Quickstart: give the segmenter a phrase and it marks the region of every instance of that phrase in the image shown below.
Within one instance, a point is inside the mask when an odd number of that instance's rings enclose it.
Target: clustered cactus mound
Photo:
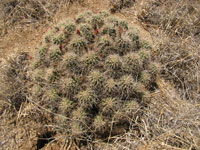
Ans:
[[[73,138],[89,139],[110,136],[120,133],[114,133],[111,130],[123,125],[125,130],[129,128],[134,122],[137,110],[141,107],[143,102],[148,100],[149,94],[154,87],[156,76],[159,70],[159,66],[151,61],[150,55],[151,47],[144,43],[128,24],[128,22],[113,17],[105,11],[98,14],[94,14],[90,12],[87,12],[77,17],[75,21],[66,21],[61,23],[53,30],[46,35],[44,39],[43,46],[39,51],[33,65],[33,79],[34,83],[32,95],[39,104],[55,114],[58,114],[55,121],[56,125],[60,131]]]

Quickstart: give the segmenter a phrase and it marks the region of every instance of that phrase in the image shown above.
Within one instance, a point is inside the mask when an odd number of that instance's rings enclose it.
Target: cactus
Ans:
[[[84,135],[84,134],[87,130],[86,129],[86,123],[88,118],[87,114],[83,108],[81,107],[78,108],[72,112],[72,119],[70,123],[71,131],[71,133],[70,131],[72,137],[75,138],[79,137],[79,138]]]
[[[63,95],[71,99],[72,99],[75,94],[77,94],[80,89],[78,81],[74,78],[67,78],[62,80],[61,81],[61,91]]]
[[[136,50],[134,51],[138,51],[140,49],[141,45],[140,46],[140,41],[139,36],[135,33],[132,32],[128,33],[129,38],[132,42],[132,47]]]
[[[36,61],[33,65],[33,69],[37,69],[40,65],[41,67],[42,62],[40,61]]]
[[[139,55],[137,53],[132,52],[128,53],[126,56],[125,54],[123,61],[124,59],[124,64],[125,70],[129,73],[133,74],[134,75],[134,79],[135,77],[136,79],[139,74],[143,69],[143,65]]]
[[[71,46],[75,53],[78,54],[84,54],[84,53],[87,49],[87,45],[85,41],[82,39],[74,39],[76,40],[72,41]]]
[[[103,58],[104,58],[110,54],[112,54],[113,52],[113,54],[117,52],[117,49],[113,46],[112,45],[111,39],[109,37],[105,36],[106,37],[101,38],[98,45],[97,46],[99,49],[98,54]]]
[[[46,71],[45,78],[46,81],[50,83],[52,83],[58,80],[59,80],[59,75],[57,71],[52,68],[48,68]]]
[[[96,91],[97,91],[98,94],[100,94],[103,87],[104,79],[105,81],[104,74],[100,73],[102,72],[96,71],[92,71],[88,77],[89,83],[90,88]]]
[[[115,113],[115,121],[119,123],[123,123],[121,122],[128,124],[132,124],[134,121],[136,117],[137,113],[138,111],[139,113],[140,108],[140,104],[138,103],[136,99],[130,99],[129,101],[125,102],[120,110]]]
[[[55,61],[59,60],[61,56],[62,55],[60,50],[58,49],[53,50],[55,51],[50,52],[49,56],[50,58],[50,60]]]
[[[63,43],[64,41],[62,33],[60,36],[59,34],[59,36],[54,38],[53,41],[54,44],[58,45]]]
[[[124,55],[128,53],[131,49],[131,45],[130,45],[129,41],[123,40],[124,39],[119,39],[117,43],[116,44],[116,45],[119,55]]]
[[[84,16],[85,15],[81,15],[77,17],[75,21],[77,24],[84,23],[86,23],[86,20]]]
[[[35,97],[39,97],[43,94],[43,90],[41,86],[37,84],[36,85],[35,83],[31,89],[31,94],[32,92]]]
[[[140,75],[139,80],[146,86],[148,86],[150,84],[151,80],[151,74],[146,70],[145,70],[141,72]]]
[[[63,98],[59,105],[59,110],[63,113],[61,114],[69,116],[71,112],[73,109],[73,102],[67,98]]]
[[[109,18],[108,21],[110,23],[114,26],[113,27],[119,26],[119,22],[118,19],[114,18]]]
[[[76,28],[77,27],[73,24],[68,24],[65,28],[68,33],[72,33],[75,32]]]
[[[44,70],[40,69],[35,69],[33,75],[33,80],[37,82],[43,82],[44,80]]]
[[[51,31],[47,32],[44,36],[44,43],[49,44],[51,41],[52,43],[54,33]]]
[[[120,91],[119,95],[121,98],[122,99],[129,99],[132,94],[134,94],[134,90],[136,86],[136,83],[131,75],[123,75],[119,80],[118,87],[119,85],[119,91]]]
[[[81,24],[80,30],[82,34],[87,41],[91,43],[94,42],[95,36],[93,34],[92,29],[89,25],[85,24],[83,24],[82,26]]]
[[[133,99],[134,100],[131,100],[125,103],[124,106],[125,104],[124,110],[126,114],[130,117],[133,117],[132,113],[133,114],[138,110],[140,106],[137,101]]]
[[[66,67],[70,67],[70,68],[77,65],[78,63],[78,57],[75,53],[71,52],[67,53],[63,56],[63,59],[65,59],[66,64],[65,62],[66,66]]]
[[[48,49],[46,48],[48,47],[42,47],[44,48],[40,49],[39,53],[40,57],[40,59],[43,59],[44,58],[46,54]]]
[[[85,89],[87,90],[80,91],[76,96],[77,99],[79,103],[79,105],[84,107],[85,108],[89,107],[93,107],[93,105],[96,105],[98,100],[97,96],[94,91],[90,89]]]
[[[56,31],[51,32],[49,39],[43,44],[42,49],[39,49],[37,61],[31,66],[34,66],[32,77],[35,85],[31,89],[34,98],[37,97],[42,104],[51,111],[61,114],[62,117],[55,117],[54,124],[62,129],[57,131],[61,133],[66,133],[71,139],[85,139],[88,141],[93,140],[94,137],[99,137],[110,132],[111,127],[117,129],[119,124],[124,124],[124,128],[129,129],[129,125],[134,122],[138,109],[143,108],[144,103],[148,102],[152,87],[156,82],[156,76],[160,73],[160,68],[159,64],[152,62],[150,54],[152,50],[142,45],[143,42],[138,34],[132,31],[126,20],[121,20],[112,16],[106,12],[100,12],[98,15],[91,12],[86,12],[76,18],[75,21],[69,21],[57,27]]]
[[[145,70],[150,62],[150,52],[146,49],[142,49],[144,50],[141,50],[138,52],[140,57],[140,61],[141,60],[143,64],[143,67]]]
[[[104,24],[104,19],[103,21],[102,17],[98,16],[93,16],[91,22],[92,25],[94,29],[99,28],[100,29]]]
[[[105,34],[109,35],[112,39],[115,39],[117,35],[117,32],[115,28],[110,26],[106,26],[105,28],[104,26],[102,33]]]
[[[91,51],[87,53],[83,56],[82,55],[81,61],[84,66],[84,67],[86,71],[92,69],[93,68],[99,63],[100,59],[96,53]]]
[[[113,113],[116,111],[117,111],[118,106],[117,106],[119,102],[118,102],[116,98],[109,97],[107,98],[102,99],[102,110],[101,110],[103,115],[108,117],[112,117]]]
[[[42,104],[40,105],[44,105],[45,108],[54,113],[58,112],[57,111],[58,106],[58,102],[60,99],[59,94],[58,96],[58,91],[54,88],[50,88],[52,89],[48,89],[45,91],[44,92],[40,103]]]
[[[87,131],[84,130],[84,128],[81,124],[81,123],[77,121],[71,121],[70,125],[68,125],[72,128],[71,129],[70,133],[72,138],[79,138],[85,134],[83,133]]]
[[[118,93],[118,85],[114,79],[113,78],[109,78],[111,79],[107,79],[105,82],[104,87],[104,95],[108,97],[111,96],[113,97],[117,95]]]
[[[105,18],[109,16],[109,13],[106,11],[102,11],[101,10],[100,15]]]
[[[98,115],[96,116],[95,116],[93,124],[93,127],[96,132],[99,132],[104,133],[107,127],[106,124],[107,126],[107,124],[104,117],[102,115]]]
[[[150,64],[149,67],[149,71],[152,76],[155,76],[160,72],[161,68],[161,67],[158,63],[154,62]]]
[[[74,52],[68,52],[70,53],[66,53],[63,57],[64,61],[65,60],[64,64],[64,68],[65,66],[68,70],[69,71],[73,73],[77,73],[81,71],[80,68],[80,63],[78,58],[78,54],[77,56]]]
[[[119,24],[119,26],[123,28],[123,30],[128,30],[129,28],[128,27],[128,23],[125,21],[120,21]]]
[[[59,97],[56,89],[51,89],[47,90],[44,94],[44,97],[49,101],[57,101],[55,100],[59,99]]]
[[[107,72],[110,76],[115,78],[119,77],[122,73],[123,67],[122,69],[123,64],[122,66],[122,61],[120,56],[116,54],[112,55],[110,55],[106,58],[105,63],[104,65],[106,70],[107,70]]]

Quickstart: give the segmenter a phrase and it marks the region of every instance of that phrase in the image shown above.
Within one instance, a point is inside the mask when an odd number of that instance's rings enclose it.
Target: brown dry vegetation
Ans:
[[[48,25],[59,20],[69,15],[73,17],[79,12],[89,9],[97,12],[103,9],[109,9],[119,17],[128,19],[131,23],[136,24],[142,31],[143,35],[147,37],[153,48],[151,55],[152,59],[161,65],[161,72],[156,80],[157,85],[157,89],[151,93],[150,99],[144,103],[147,106],[139,109],[135,120],[130,129],[122,134],[110,137],[108,141],[97,140],[93,141],[71,140],[66,140],[67,135],[59,134],[55,132],[54,115],[50,112],[36,103],[32,102],[30,96],[27,92],[32,83],[23,75],[28,73],[29,68],[23,67],[30,63],[27,59],[27,54],[11,56],[8,60],[1,62],[1,71],[0,98],[0,112],[1,116],[0,139],[0,149],[79,149],[85,147],[89,149],[126,150],[137,149],[141,150],[145,149],[150,150],[156,149],[179,150],[200,150],[200,144],[200,78],[200,2],[197,0],[188,1],[190,0],[142,0],[140,1],[122,0],[108,1],[86,0],[79,5],[77,11],[77,3],[68,5],[70,1],[36,1],[36,0],[24,3],[26,1],[11,0],[10,3],[0,2],[1,6],[9,6],[4,12],[1,28],[3,43],[12,37],[10,33],[4,35],[5,27],[11,28],[13,24],[24,24],[37,22],[44,33],[47,29],[40,24],[49,19]],[[41,39],[41,35],[32,42],[25,42],[24,45],[32,47],[32,56],[34,47],[39,46]],[[63,13],[67,5],[69,9],[67,13]],[[31,31],[33,37],[39,32]],[[6,43],[1,50],[6,50]],[[51,15],[58,11],[57,16]],[[14,96],[17,104],[10,95]],[[10,53],[14,46],[10,46]],[[149,35],[146,31],[150,32],[151,38]],[[14,38],[11,42],[16,42]],[[111,3],[111,7],[107,6]],[[36,45],[28,45],[31,43]],[[33,30],[32,25],[30,30]],[[21,46],[22,49],[26,47]],[[24,51],[30,51],[26,49]]]

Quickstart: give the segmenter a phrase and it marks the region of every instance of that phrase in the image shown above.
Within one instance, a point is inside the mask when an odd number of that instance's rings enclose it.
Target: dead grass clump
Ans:
[[[135,0],[110,0],[110,3],[112,7],[111,7],[110,11],[113,13],[122,10],[120,9],[129,8],[132,6],[133,6],[133,5],[135,2]]]
[[[200,15],[200,5],[198,0],[194,0],[191,4],[191,2],[187,0],[179,1],[181,0],[176,1],[163,0],[165,1],[151,1],[144,3],[143,8],[139,15],[138,14],[139,19],[147,25],[152,26],[150,25],[156,26],[169,33],[174,35],[175,36],[182,36],[182,37],[190,35],[197,36],[199,33],[200,27],[199,29],[200,18],[199,13]]]
[[[154,52],[154,59],[156,59],[162,63],[162,74],[164,78],[170,81],[172,81],[177,90],[180,92],[181,96],[183,99],[187,99],[191,101],[196,101],[196,102],[200,100],[199,93],[200,82],[199,79],[200,76],[199,71],[200,57],[197,43],[194,42],[194,39],[187,39],[183,40],[175,38],[174,40],[165,38],[165,40],[158,46],[158,50]]]
[[[199,78],[199,66],[200,62],[199,47],[199,33],[200,29],[199,26],[200,18],[200,14],[199,10],[200,6],[199,1],[194,0],[193,3],[186,0],[177,2],[173,1],[166,0],[164,1],[152,1],[143,3],[142,8],[138,15],[138,17],[142,22],[145,27],[148,27],[148,30],[153,29],[149,32],[151,32],[153,39],[155,43],[155,50],[152,54],[154,60],[161,62],[162,66],[162,74],[167,80],[171,81],[180,93],[183,99],[188,99],[191,101],[199,101],[199,89],[200,85]]]
[[[143,148],[150,149],[193,149],[197,150],[199,147],[199,137],[200,137],[198,124],[200,124],[199,120],[196,118],[199,118],[198,111],[199,113],[199,105],[189,103],[191,102],[181,100],[181,99],[175,91],[175,89],[171,87],[169,83],[167,83],[163,80],[158,80],[158,84],[160,91],[155,94],[151,102],[148,106],[147,111],[146,110],[142,125],[144,129],[145,137],[146,141],[148,141]]]
[[[30,69],[28,65],[30,58],[27,53],[23,52],[24,53],[14,54],[10,56],[6,59],[2,60],[1,64],[0,83],[0,117],[1,121],[0,126],[0,137],[2,141],[0,144],[3,149],[19,149],[24,145],[24,141],[33,141],[27,145],[26,149],[33,149],[37,141],[37,133],[44,132],[42,131],[49,130],[45,126],[49,122],[51,122],[51,114],[46,113],[45,111],[41,111],[40,105],[32,102],[34,97],[30,97],[30,89],[29,89],[32,85],[29,74]],[[39,97],[41,95],[39,87],[34,86],[33,92]],[[12,137],[14,133],[16,136]]]
[[[63,7],[73,3],[76,3],[83,4],[84,0],[5,0],[0,2],[0,30],[9,28],[8,27],[8,26],[16,24],[22,24],[22,25],[26,24],[35,23],[39,21],[52,20],[52,19],[56,12],[63,8]]]
[[[28,54],[26,53],[22,53],[10,57],[6,60],[4,59],[1,63],[1,71],[2,69],[0,76],[1,81],[0,88],[1,93],[0,93],[2,100],[4,100],[10,103],[12,107],[18,111],[20,108],[21,104],[27,100],[27,84],[28,80],[27,75],[28,70],[27,65]]]

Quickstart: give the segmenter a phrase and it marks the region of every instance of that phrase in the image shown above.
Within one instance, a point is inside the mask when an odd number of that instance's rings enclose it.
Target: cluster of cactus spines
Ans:
[[[143,49],[138,52],[138,53],[142,62],[144,70],[145,69],[147,69],[147,67],[150,62],[150,52],[145,49]]]
[[[129,99],[131,95],[135,93],[135,91],[136,83],[131,75],[123,75],[119,80],[118,86],[119,88],[121,99]]]
[[[128,36],[132,42],[132,46],[135,50],[136,51],[140,49],[141,47],[141,45],[139,37],[136,33],[129,32],[131,33],[128,33]]]
[[[115,28],[111,26],[109,26],[109,25],[105,27],[102,32],[103,35],[109,35],[114,41],[117,36],[117,32]]]
[[[76,31],[76,27],[75,24],[68,24],[70,25],[67,25],[66,24],[65,29],[68,33],[72,33]]]
[[[80,39],[76,39],[72,41],[71,46],[71,47],[76,54],[84,54],[87,50],[87,45],[86,41],[81,38]]]
[[[146,70],[145,70],[140,73],[140,77],[139,80],[146,86],[148,86],[151,81],[151,77],[150,73]]]
[[[71,130],[71,132],[70,133],[73,138],[82,137],[87,131],[87,124],[85,124],[89,121],[88,116],[86,112],[83,107],[80,107],[76,109],[72,112],[71,122],[69,123]]]
[[[74,95],[78,93],[80,89],[79,85],[79,81],[78,81],[74,78],[68,77],[70,78],[68,78],[61,80],[60,88],[61,92],[64,96],[69,98],[72,99]]]
[[[94,29],[100,28],[99,29],[104,25],[104,21],[102,17],[97,15],[95,16],[93,16],[91,22],[91,24],[93,28]]]
[[[117,54],[112,54],[114,55],[110,55],[106,58],[104,66],[105,66],[105,71],[106,69],[107,74],[114,78],[116,78],[122,75],[123,69],[123,65],[121,57]]]
[[[95,38],[95,37],[92,30],[91,26],[88,25],[88,24],[84,24],[80,26],[80,30],[82,34],[82,35],[89,43],[93,43]]]
[[[96,132],[104,133],[107,127],[107,123],[105,117],[100,114],[95,116],[93,124],[92,124],[95,131]]]
[[[103,91],[104,96],[109,97],[113,97],[117,95],[118,93],[118,83],[112,78],[108,78],[110,79],[105,80],[103,89],[104,93]]]
[[[61,114],[65,119],[55,120],[64,127],[66,132],[74,138],[85,137],[97,137],[99,134],[108,133],[112,126],[116,126],[121,123],[130,124],[134,122],[135,114],[143,103],[141,102],[147,99],[153,84],[156,80],[156,76],[159,72],[159,65],[151,62],[150,53],[150,48],[144,47],[138,34],[133,32],[127,22],[113,17],[108,13],[103,11],[98,14],[93,15],[93,12],[87,12],[79,16],[73,21],[66,21],[59,25],[45,37],[43,47],[39,49],[37,61],[34,65],[34,70],[33,79],[35,84],[32,88],[32,94],[40,100],[53,111]],[[114,117],[114,125],[112,121]]]
[[[95,68],[95,66],[99,63],[100,59],[98,55],[99,54],[97,54],[93,51],[89,51],[89,52],[83,55],[81,59],[81,61],[85,71],[87,71]]]
[[[94,70],[95,71],[91,71],[90,75],[88,76],[89,84],[90,88],[96,91],[97,94],[98,92],[98,95],[101,94],[103,87],[105,79],[105,78],[104,74],[98,71]]]
[[[132,119],[134,116],[135,118],[134,114],[138,111],[140,106],[136,100],[132,100],[128,101],[124,104],[125,108],[124,106],[124,111],[127,116]]]
[[[64,64],[62,67],[66,68],[67,70],[68,71],[72,73],[77,73],[81,72],[80,67],[80,62],[78,58],[78,55],[73,52],[69,52],[67,53],[63,56]]]
[[[108,97],[103,99],[102,98],[101,110],[102,114],[107,117],[112,117],[113,113],[117,111],[119,107],[119,102],[116,98]]]
[[[80,15],[76,18],[75,22],[78,24],[82,23],[86,23],[86,19],[85,19],[84,15]]]
[[[55,81],[59,80],[59,75],[57,71],[52,68],[48,68],[46,71],[45,76],[45,78],[44,78],[46,82],[51,83],[55,82]]]
[[[94,90],[93,90],[89,88],[86,88],[88,89],[79,92],[76,96],[77,102],[78,100],[79,105],[87,109],[88,108],[90,107],[91,108],[95,105],[97,104],[98,100],[98,98]]]
[[[63,40],[63,35],[59,35],[59,36],[54,38],[53,40],[54,44],[58,45],[63,43],[64,39]]]
[[[127,54],[124,56],[124,70],[126,70],[126,72],[130,73],[135,77],[133,78],[137,78],[138,74],[142,71],[143,67],[142,69],[143,66],[142,61],[139,55],[140,54],[138,54],[134,52],[131,52]]]
[[[33,80],[37,82],[42,82],[44,79],[44,71],[38,68],[39,69],[35,69],[33,75]]]
[[[45,56],[47,52],[47,49],[48,48],[44,47],[40,49],[39,52],[40,57],[42,60]]]
[[[73,109],[73,102],[67,98],[63,98],[60,103],[59,106],[59,108],[62,114],[66,114],[64,115],[69,116],[71,112]]]
[[[54,113],[56,113],[59,105],[58,106],[58,101],[60,101],[60,99],[57,89],[53,88],[51,89],[46,89],[41,97],[41,100],[40,105],[44,106],[45,108]]]
[[[123,55],[127,53],[131,50],[131,46],[129,41],[127,40],[119,39],[116,44],[118,44],[116,46],[118,50],[119,55]]]
[[[58,61],[60,58],[62,54],[60,50],[58,48],[56,49],[51,52],[50,52],[49,56],[51,61]]]

